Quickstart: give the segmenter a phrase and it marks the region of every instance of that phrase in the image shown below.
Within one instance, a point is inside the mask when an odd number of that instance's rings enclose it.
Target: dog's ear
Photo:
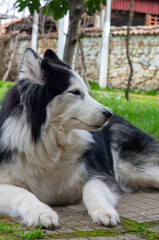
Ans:
[[[21,80],[25,80],[29,81],[33,83],[40,84],[42,84],[41,75],[41,59],[36,53],[33,49],[29,48],[27,48],[24,53],[22,61],[20,68],[19,77],[19,81]]]
[[[44,54],[44,58],[47,59],[51,60],[51,61],[55,62],[59,63],[57,62],[61,62],[61,61],[53,50],[49,49],[47,49]]]
[[[70,68],[67,64],[60,60],[54,51],[50,49],[47,49],[44,54],[44,59],[47,59],[53,63],[60,65],[64,67],[66,67],[70,69]]]

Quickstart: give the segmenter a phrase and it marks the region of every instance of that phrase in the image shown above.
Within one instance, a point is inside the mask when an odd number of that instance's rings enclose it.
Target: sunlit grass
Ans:
[[[118,89],[110,88],[100,89],[98,84],[94,82],[89,82],[89,84],[92,90],[94,90],[102,92],[104,91],[118,93],[125,93],[125,89]],[[135,90],[130,89],[130,93],[146,95],[146,96],[150,95],[151,96],[159,96],[159,91],[157,90],[156,89],[147,91]]]
[[[8,89],[9,91],[9,88],[13,86],[14,84],[15,86],[15,82],[4,82],[0,81],[0,102],[1,102],[5,95],[7,91]]]
[[[140,98],[130,97],[130,101],[124,100],[126,99],[122,96],[115,94],[116,95],[111,95],[105,92],[106,93],[95,93],[95,97],[97,101],[110,108],[114,113],[124,117],[126,119],[131,122],[131,123],[145,132],[158,139],[159,139],[159,101],[156,99],[148,98],[144,97]]]
[[[130,101],[126,101],[124,95],[124,90],[120,90],[120,91],[113,89],[107,89],[100,91],[98,85],[95,83],[91,83],[91,87],[93,90],[94,95],[95,99],[104,105],[109,107],[115,113],[122,116],[136,126],[145,132],[153,136],[158,139],[159,139],[159,99],[157,100],[158,91],[157,93],[156,89],[143,94],[140,90],[136,95],[133,90],[131,92],[132,96],[130,97]],[[6,92],[9,88],[15,84],[14,82],[0,82],[0,100],[1,102]],[[140,95],[137,94],[141,94],[140,98]],[[144,96],[147,95],[149,96]]]
[[[18,239],[44,239],[45,236],[44,235],[42,231],[42,229],[41,225],[38,229],[24,230],[23,226],[17,225],[13,225],[2,222],[0,222],[0,231],[10,234],[11,236],[18,237]],[[6,239],[9,239],[7,236]]]

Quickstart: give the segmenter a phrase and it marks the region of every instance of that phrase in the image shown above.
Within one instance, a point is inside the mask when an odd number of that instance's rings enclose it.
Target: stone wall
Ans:
[[[159,36],[142,36],[132,36],[130,42],[130,54],[133,65],[134,72],[131,87],[132,89],[145,90],[159,89]],[[127,59],[126,54],[125,41],[125,37],[121,36],[115,36],[111,38],[110,44],[109,65],[109,73],[108,82],[111,87],[116,88],[125,88],[129,74],[129,68]]]
[[[56,33],[54,37],[54,35],[50,37],[41,38],[38,41],[38,47],[37,52],[39,56],[43,57],[43,55],[46,49],[49,48],[53,49],[56,53],[57,51],[57,35]],[[19,44],[17,52],[15,61],[19,64],[17,65],[20,66],[20,62],[21,63],[24,51],[27,47],[31,47],[31,42],[30,38],[24,39],[26,38],[22,38],[19,40]]]
[[[101,37],[85,37],[82,41],[83,52],[84,56],[84,63],[83,63],[79,48],[79,47],[77,42],[77,46],[74,58],[73,65],[73,69],[79,72],[79,74],[83,77],[85,76],[88,81],[98,82],[99,77],[100,63],[100,57],[101,41]],[[84,67],[86,70],[85,74],[84,72]]]
[[[130,56],[132,61],[134,72],[132,81],[131,88],[137,90],[146,90],[159,89],[159,36],[149,35],[135,35],[130,37]],[[126,35],[118,35],[116,36],[110,36],[109,55],[108,84],[109,87],[114,88],[126,88],[129,75],[129,67],[126,55]],[[99,76],[100,62],[101,36],[97,37],[88,37],[83,40],[84,52],[86,68],[86,80],[98,82]],[[82,61],[81,64],[82,67]]]
[[[131,88],[139,90],[146,90],[159,89],[159,33],[151,34],[141,34],[141,30],[131,36],[130,41],[130,50],[132,62],[133,63],[134,73]],[[73,65],[73,69],[79,72],[80,75],[90,81],[98,82],[99,76],[100,63],[101,37],[101,31],[94,31],[86,33],[80,44],[77,44],[76,52],[74,58]],[[121,31],[115,32],[111,29],[109,56],[108,84],[109,87],[114,88],[126,88],[127,81],[129,74],[129,68],[126,56],[126,37],[125,31],[123,34]],[[38,44],[38,54],[42,57],[46,48],[51,48],[57,52],[57,33],[48,37],[46,35],[44,39],[40,38]],[[30,46],[30,38],[26,39],[20,39],[19,44],[17,51],[16,60],[19,66],[22,58],[23,52],[25,48]],[[82,46],[83,51],[81,52],[80,46]],[[15,68],[14,70],[14,80],[15,78]],[[82,59],[82,52],[84,57]]]

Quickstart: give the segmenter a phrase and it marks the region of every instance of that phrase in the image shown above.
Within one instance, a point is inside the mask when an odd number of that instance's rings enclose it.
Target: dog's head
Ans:
[[[39,137],[42,125],[47,124],[55,123],[67,131],[74,129],[83,129],[91,131],[95,131],[98,130],[111,118],[112,114],[109,110],[89,96],[87,88],[83,80],[78,74],[71,70],[71,68],[59,59],[53,51],[48,49],[45,53],[42,59],[31,49],[29,48],[25,50],[19,74],[19,80],[18,84],[19,88],[21,104],[23,105],[26,112],[28,121],[31,126],[33,139],[35,140]]]

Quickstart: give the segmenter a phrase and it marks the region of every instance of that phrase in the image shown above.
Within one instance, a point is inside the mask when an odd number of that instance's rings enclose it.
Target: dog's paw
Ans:
[[[112,226],[110,227],[116,226],[119,221],[119,216],[117,212],[112,208],[111,209],[103,208],[99,208],[101,209],[97,209],[90,213],[90,217],[91,216],[94,223],[99,223],[97,224],[108,226]]]
[[[27,225],[36,227],[40,225],[47,228],[53,228],[58,226],[59,224],[59,220],[58,216],[56,212],[46,205],[42,205],[32,208],[31,207],[27,213],[27,217],[24,220]]]

